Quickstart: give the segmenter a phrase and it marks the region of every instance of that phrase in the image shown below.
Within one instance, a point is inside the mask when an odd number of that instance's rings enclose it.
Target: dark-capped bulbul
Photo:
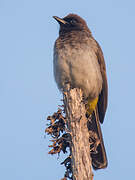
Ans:
[[[70,14],[65,17],[61,18],[54,16],[54,19],[60,24],[59,36],[55,43],[54,48],[54,55],[53,60],[54,74],[55,80],[59,89],[66,92],[66,84],[69,83],[71,88],[80,88],[82,91],[85,99],[87,99],[87,106],[86,104],[87,112],[87,116],[92,115],[92,119],[93,121],[92,125],[88,123],[88,129],[96,132],[100,142],[95,153],[91,153],[92,163],[94,169],[99,169],[107,167],[107,158],[102,135],[101,130],[100,123],[103,123],[106,111],[108,98],[108,88],[107,81],[106,68],[103,53],[97,41],[93,38],[92,34],[85,21],[79,16],[75,14]]]

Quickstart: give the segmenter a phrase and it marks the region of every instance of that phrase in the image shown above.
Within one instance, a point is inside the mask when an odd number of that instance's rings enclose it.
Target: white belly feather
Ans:
[[[54,48],[54,74],[56,82],[59,88],[65,90],[65,85],[66,83],[70,83],[71,87],[74,88],[80,88],[82,89],[85,96],[86,97],[91,96],[89,97],[94,98],[98,96],[102,88],[102,76],[100,70],[100,66],[99,66],[97,58],[93,50],[86,47],[85,49],[80,47],[80,49],[71,48],[71,46],[67,46],[62,48],[58,51]]]

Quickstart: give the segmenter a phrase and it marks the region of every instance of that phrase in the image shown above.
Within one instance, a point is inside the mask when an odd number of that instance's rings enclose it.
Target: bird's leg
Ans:
[[[82,101],[80,101],[86,105],[88,102],[88,100],[83,94],[82,99]]]

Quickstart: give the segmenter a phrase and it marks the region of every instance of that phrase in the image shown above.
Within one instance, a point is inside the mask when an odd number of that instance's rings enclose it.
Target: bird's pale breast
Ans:
[[[91,45],[91,41],[88,40],[87,43],[79,43],[76,47],[75,42],[71,44],[72,43],[62,43],[64,44],[60,46],[62,48],[56,48],[58,47],[60,42],[58,42],[57,43],[58,39],[55,44],[54,49],[54,73],[55,79],[59,89],[66,90],[65,88],[66,86],[65,85],[66,83],[70,83],[71,87],[74,88],[80,88],[82,89],[85,96],[86,97],[94,98],[98,96],[101,91],[102,87],[102,77],[97,57],[93,48]]]

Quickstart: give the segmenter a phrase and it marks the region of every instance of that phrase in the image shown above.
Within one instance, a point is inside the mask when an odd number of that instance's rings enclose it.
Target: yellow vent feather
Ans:
[[[88,102],[86,106],[88,116],[89,115],[91,115],[95,109],[98,101],[98,97],[92,100],[90,99],[88,99]]]

